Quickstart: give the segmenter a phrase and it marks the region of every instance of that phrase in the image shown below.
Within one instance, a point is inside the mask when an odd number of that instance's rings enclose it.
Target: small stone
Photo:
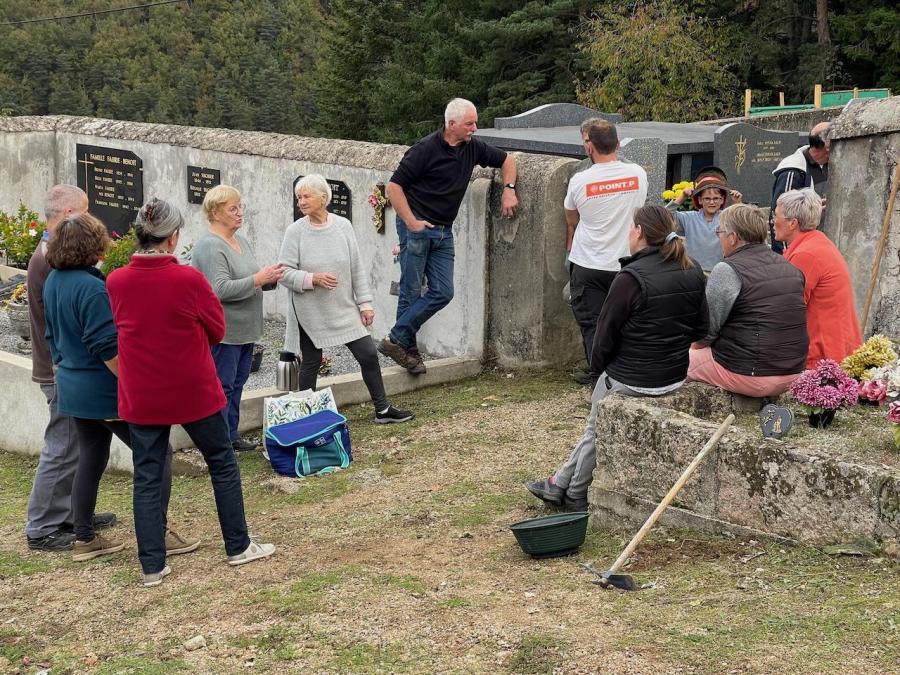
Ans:
[[[525,592],[524,595],[525,599],[531,599],[535,597],[536,597],[536,593],[532,592]]]
[[[540,612],[540,609],[535,607],[530,607],[532,608],[528,608],[527,613],[530,615],[532,615]]]
[[[206,643],[205,639],[203,635],[198,635],[193,637],[188,640],[183,644],[184,648],[188,651],[194,651],[206,647]]]

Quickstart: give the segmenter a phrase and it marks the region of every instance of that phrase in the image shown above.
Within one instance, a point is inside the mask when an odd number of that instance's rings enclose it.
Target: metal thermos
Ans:
[[[281,351],[279,355],[276,374],[276,388],[281,391],[295,391],[299,390],[299,370],[296,358],[294,353],[287,351]]]

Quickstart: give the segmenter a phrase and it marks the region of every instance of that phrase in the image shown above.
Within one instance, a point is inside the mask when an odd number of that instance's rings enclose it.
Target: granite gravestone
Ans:
[[[799,146],[799,137],[796,132],[774,131],[763,129],[744,123],[732,123],[719,128],[714,135],[714,164],[725,171],[730,185],[741,192],[745,203],[755,203],[765,207],[769,206],[774,179],[772,172],[781,160],[795,151]]]
[[[143,202],[143,170],[141,158],[129,151],[115,148],[76,144],[77,176],[77,186],[87,193],[89,204],[89,211],[103,222],[111,233],[122,235],[129,230]]]
[[[615,113],[604,113],[595,111],[582,105],[570,103],[555,103],[542,105],[515,116],[494,118],[494,129],[537,128],[552,128],[564,126],[579,126],[584,121],[591,118],[601,118],[613,123],[618,123],[622,121],[622,115]]]
[[[347,184],[339,180],[325,179],[332,191],[332,198],[327,208],[328,211],[336,215],[341,216],[352,222],[352,192]],[[294,221],[300,219],[303,215],[299,208],[296,197],[295,189],[297,184],[303,177],[302,175],[296,178],[292,185],[293,211]]]
[[[221,184],[220,170],[193,166],[188,165],[187,168],[187,191],[188,203],[195,204],[202,204],[205,197],[210,189]]]
[[[660,139],[652,138],[643,138],[633,139],[622,139],[618,156],[620,160],[640,165],[647,173],[648,182],[647,203],[662,205],[663,201],[661,195],[665,188],[667,153],[666,143]],[[586,158],[576,165],[575,174],[592,166],[590,158]]]

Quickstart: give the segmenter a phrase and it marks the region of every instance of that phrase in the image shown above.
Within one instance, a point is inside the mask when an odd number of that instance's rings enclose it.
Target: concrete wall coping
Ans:
[[[833,122],[830,135],[831,139],[845,139],[891,133],[900,131],[900,96],[893,96],[885,99],[856,99],[850,102],[838,118]]]

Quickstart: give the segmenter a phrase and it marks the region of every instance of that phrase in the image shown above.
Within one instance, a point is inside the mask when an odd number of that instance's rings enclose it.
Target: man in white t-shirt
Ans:
[[[647,193],[647,174],[641,166],[619,161],[617,154],[619,144],[615,125],[598,118],[591,118],[581,124],[581,131],[586,153],[593,163],[589,168],[571,177],[564,204],[567,227],[567,261],[571,263],[570,276],[571,305],[582,334],[588,366],[588,384],[594,384],[598,375],[590,367],[590,357],[597,320],[614,276],[620,269],[619,258],[629,255],[628,238],[634,211],[645,204]]]

